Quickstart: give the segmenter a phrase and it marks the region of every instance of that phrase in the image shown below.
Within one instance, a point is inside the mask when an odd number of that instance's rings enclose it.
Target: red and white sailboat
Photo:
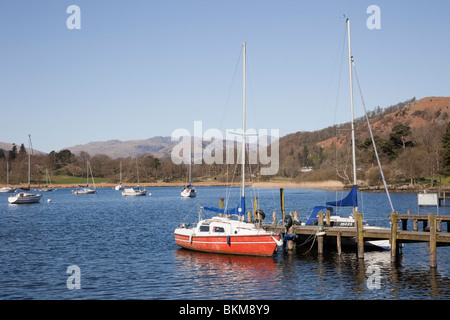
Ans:
[[[269,232],[250,222],[244,222],[243,218],[245,211],[245,148],[246,144],[245,123],[245,99],[246,43],[243,43],[243,120],[242,155],[242,181],[240,202],[237,208],[229,209],[222,209],[207,207],[201,208],[206,210],[220,213],[224,216],[218,216],[207,219],[201,219],[201,210],[199,220],[196,226],[189,228],[185,223],[175,229],[174,234],[176,244],[184,248],[197,251],[217,253],[262,256],[271,256],[275,251],[277,246],[282,246],[281,235]],[[237,216],[237,219],[233,219],[232,216]]]
[[[271,256],[275,251],[276,247],[282,245],[282,240],[280,240],[280,235],[271,233],[261,228],[257,228],[254,223],[249,223],[234,219],[230,219],[225,217],[215,217],[199,221],[197,225],[191,229],[184,226],[175,229],[175,242],[181,247],[192,250],[206,252],[229,254],[264,256]]]

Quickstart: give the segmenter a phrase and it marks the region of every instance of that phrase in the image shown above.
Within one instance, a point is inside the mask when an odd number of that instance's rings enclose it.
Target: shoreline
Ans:
[[[308,182],[296,182],[280,181],[272,182],[258,182],[248,183],[248,187],[261,188],[298,188],[327,189],[344,189],[345,185],[338,181]],[[229,182],[231,183],[221,182],[210,181],[206,182],[196,182],[192,184],[197,187],[223,187],[229,186],[238,187],[242,184],[239,182]],[[187,184],[184,182],[157,182],[153,183],[140,183],[140,187],[183,187]],[[53,188],[57,189],[60,188],[69,188],[76,189],[78,184],[53,184]],[[96,188],[113,188],[119,184],[116,183],[97,183]],[[131,187],[135,187],[136,184],[128,184],[123,184],[124,188]],[[32,184],[29,188],[34,189],[41,187],[36,184]],[[24,185],[19,186],[9,186],[19,189],[21,187],[27,187]],[[0,187],[4,187],[1,184]]]
[[[342,182],[334,180],[327,180],[329,181],[311,182],[275,181],[259,182],[248,183],[248,187],[261,188],[310,189],[338,190],[351,189],[351,187],[343,184]],[[389,192],[395,193],[408,192],[416,193],[445,191],[450,193],[450,189],[448,186],[438,187],[427,187],[420,185],[411,186],[409,185],[390,185],[389,188]],[[240,182],[233,182],[228,183],[224,182],[209,181],[207,182],[198,182],[194,183],[194,186],[199,187],[225,187],[230,186],[237,187],[241,186]],[[178,187],[182,188],[187,184],[184,182],[155,182],[153,183],[140,183],[140,187]],[[358,186],[359,191],[379,193],[385,191],[383,186],[374,186],[370,187]],[[53,184],[53,188],[58,189],[76,189],[78,184]],[[99,183],[95,185],[98,188],[113,188],[119,184],[115,183]],[[123,184],[124,188],[131,187],[135,187],[137,184]],[[35,189],[39,188],[39,185],[33,184],[30,188]],[[22,186],[10,186],[18,189]],[[0,185],[0,187],[7,186],[5,185]]]

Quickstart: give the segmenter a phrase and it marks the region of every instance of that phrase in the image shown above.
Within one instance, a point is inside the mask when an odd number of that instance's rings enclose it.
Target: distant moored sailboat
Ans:
[[[12,204],[18,204],[39,203],[40,201],[42,196],[41,194],[37,194],[26,192],[20,192],[13,195],[15,196],[8,197],[8,202]],[[28,155],[28,184],[27,188],[22,188],[30,191],[31,187],[31,154],[32,150],[31,137],[29,134],[29,139],[30,151]]]

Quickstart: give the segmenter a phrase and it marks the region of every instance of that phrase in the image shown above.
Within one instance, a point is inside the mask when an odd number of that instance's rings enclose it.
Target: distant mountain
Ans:
[[[13,145],[14,144],[10,143],[0,142],[0,149],[5,151],[5,155],[6,157],[6,153],[10,151],[12,149]],[[17,146],[17,148],[21,147],[19,146],[21,145]]]
[[[113,159],[139,156],[145,154],[149,154],[155,157],[163,158],[171,155],[172,148],[180,142],[176,141],[171,141],[171,137],[164,137],[158,136],[143,140],[136,140],[122,141],[118,140],[98,141],[76,146],[64,148],[78,155],[83,151],[87,153],[91,156],[102,154],[106,155]],[[199,138],[195,138],[192,150],[195,156],[202,149],[201,153],[211,143],[217,143],[225,148],[227,145],[227,141],[203,141]],[[267,136],[261,138],[261,147],[265,148],[269,144],[274,141],[275,137],[265,137]],[[257,150],[258,146],[254,144],[249,144],[249,150]],[[235,143],[236,147],[240,149],[240,143]]]
[[[0,150],[2,150],[6,158],[8,154],[12,149],[13,147],[13,143],[10,143],[0,142]],[[35,155],[38,155],[47,154],[43,152],[38,150],[33,149],[33,151]],[[16,144],[17,150],[18,152],[20,148],[20,144]],[[30,148],[26,147],[27,152],[29,152],[29,149]]]
[[[75,154],[79,154],[83,151],[87,153],[91,156],[94,156],[100,154],[104,154],[114,159],[122,157],[132,157],[139,156],[143,154],[150,154],[156,157],[161,158],[169,155],[172,148],[177,142],[172,142],[170,137],[164,137],[159,136],[143,140],[134,140],[122,141],[118,140],[98,141],[76,146],[64,148]]]

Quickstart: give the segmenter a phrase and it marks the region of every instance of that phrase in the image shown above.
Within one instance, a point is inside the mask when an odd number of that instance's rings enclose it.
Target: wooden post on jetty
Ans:
[[[323,254],[323,245],[324,239],[323,235],[319,235],[317,238],[318,242],[318,252],[319,254]],[[321,232],[323,228],[324,216],[323,212],[320,212],[318,215],[318,222],[319,232]]]
[[[276,217],[276,210],[274,210],[273,213],[273,220],[272,224],[275,225],[276,225],[277,222]]]
[[[281,208],[282,220],[283,225],[285,221],[285,206],[284,189],[282,188],[280,188],[280,196]]]
[[[397,261],[398,253],[397,234],[398,216],[398,212],[392,212],[390,218],[391,216],[391,233],[390,237],[391,247],[391,262],[395,262]]]
[[[418,231],[418,221],[417,219],[413,219],[413,231]]]
[[[362,214],[359,212],[355,212],[355,217],[357,236],[357,248],[358,246],[357,254],[359,259],[363,259],[364,257],[364,244],[363,225],[363,221]]]
[[[327,210],[326,213],[326,225],[329,226],[330,226],[330,217],[331,213],[330,210]]]
[[[436,254],[436,242],[437,238],[436,229],[436,218],[435,214],[429,212],[428,216],[428,220],[430,228],[429,251],[430,249],[430,266],[431,268],[435,268],[437,267]]]
[[[224,198],[220,198],[219,201],[219,209],[223,209],[224,203]],[[221,217],[224,215],[221,213],[219,213],[219,216]]]
[[[288,250],[293,250],[295,244],[293,239],[287,241],[288,245]],[[288,231],[287,229],[287,233],[291,235],[294,233],[294,226],[292,225],[289,229]]]

